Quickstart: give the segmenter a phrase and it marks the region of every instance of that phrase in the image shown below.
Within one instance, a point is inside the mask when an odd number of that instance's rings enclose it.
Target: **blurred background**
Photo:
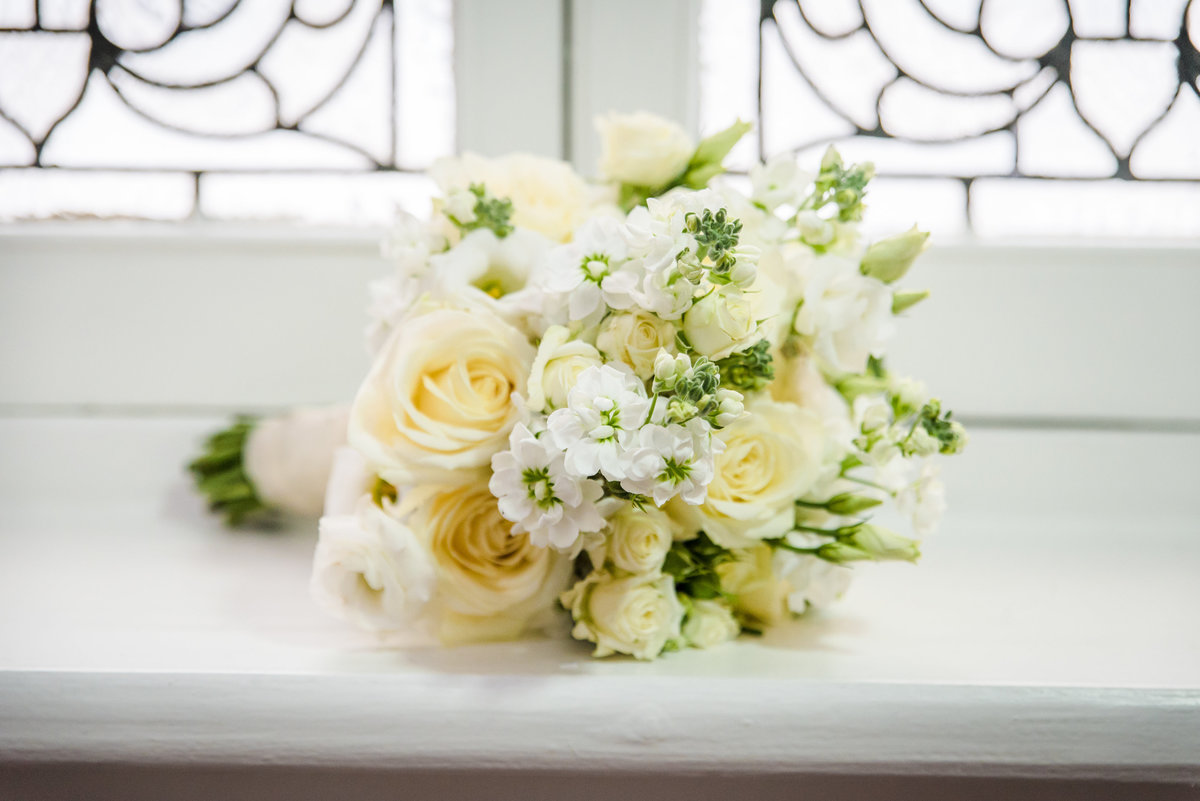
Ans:
[[[596,163],[591,115],[609,109],[647,108],[675,118],[697,133],[721,129],[738,117],[758,123],[757,134],[738,148],[733,166],[744,169],[760,157],[793,151],[814,163],[827,143],[836,141],[850,159],[873,159],[883,177],[874,188],[873,224],[908,224],[914,210],[937,235],[1186,237],[1200,233],[1200,52],[1200,6],[1188,0],[668,0],[661,2],[422,0],[2,0],[0,21],[0,219],[283,220],[343,226],[385,225],[395,203],[420,211],[431,189],[419,173],[436,158],[463,149],[499,152],[517,148],[567,158],[587,173]]]
[[[790,152],[814,166],[828,142],[879,167],[868,198],[867,233],[892,233],[919,221],[936,244],[910,279],[935,294],[901,329],[893,365],[924,377],[966,420],[984,424],[1197,430],[1200,386],[1183,347],[1200,340],[1195,301],[1200,298],[1200,0],[507,0],[0,0],[0,407],[11,412],[224,412],[343,400],[352,394],[366,366],[360,336],[366,281],[388,269],[377,246],[397,207],[424,214],[434,187],[422,173],[438,157],[469,150],[493,155],[518,149],[565,159],[591,175],[598,157],[593,119],[605,111],[646,109],[677,120],[699,137],[745,118],[757,126],[730,157],[735,173],[767,155]]]

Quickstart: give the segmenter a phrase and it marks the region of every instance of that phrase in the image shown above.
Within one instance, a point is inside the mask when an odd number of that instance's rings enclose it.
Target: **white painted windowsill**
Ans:
[[[679,652],[652,664],[590,659],[585,646],[564,640],[429,650],[393,649],[321,616],[306,597],[312,531],[267,535],[225,532],[205,514],[179,467],[217,418],[0,418],[0,784],[5,766],[68,763],[597,772],[696,772],[761,776],[801,773],[926,776],[1017,776],[1200,782],[1200,530],[1189,499],[1200,476],[1200,434],[976,430],[968,453],[947,468],[952,510],[921,565],[867,568],[837,609],[761,639],[749,638],[711,652]]]

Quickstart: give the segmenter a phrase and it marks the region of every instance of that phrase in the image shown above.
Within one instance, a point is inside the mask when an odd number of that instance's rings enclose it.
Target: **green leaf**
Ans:
[[[679,183],[690,189],[704,189],[712,178],[723,173],[725,169],[720,162],[709,162],[688,168]]]
[[[752,129],[753,125],[738,119],[733,125],[702,140],[699,144],[688,165],[688,173],[703,165],[720,164],[741,138]]]

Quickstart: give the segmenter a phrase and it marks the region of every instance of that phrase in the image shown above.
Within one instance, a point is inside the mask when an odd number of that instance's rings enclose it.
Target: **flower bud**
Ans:
[[[924,382],[908,377],[894,379],[891,391],[902,407],[915,411],[921,408],[929,398],[928,390]]]
[[[878,561],[891,560],[915,562],[920,556],[918,543],[879,526],[865,524],[857,527],[852,535],[820,547],[817,555],[829,561],[840,563],[856,561]]]
[[[898,315],[927,298],[930,294],[930,290],[904,290],[893,293],[892,312]]]
[[[867,524],[860,527],[851,538],[856,546],[880,560],[898,560],[914,562],[920,557],[919,547],[916,541],[899,535],[885,528],[871,524]]]
[[[474,210],[479,198],[465,187],[449,192],[445,199],[444,209],[447,216],[460,225],[466,225],[475,221],[476,217]]]
[[[886,428],[891,421],[891,411],[887,403],[877,397],[861,397],[854,402],[854,414],[859,423],[859,427],[862,433],[869,434]]]
[[[860,269],[863,274],[877,279],[885,283],[892,283],[904,276],[914,261],[927,247],[929,234],[918,230],[915,226],[906,232],[878,241],[869,247],[863,257]]]
[[[842,167],[843,163],[842,158],[834,146],[830,145],[825,152],[820,163],[820,171],[827,172]]]
[[[746,289],[753,285],[757,275],[757,268],[753,261],[747,259],[739,258],[734,265],[728,276],[731,283],[736,285],[741,288]]]
[[[665,349],[660,349],[655,359],[654,366],[654,379],[662,385],[662,389],[669,390],[674,383],[674,380],[677,374],[676,359]],[[680,358],[687,359],[686,355],[680,354]]]
[[[930,434],[923,426],[918,425],[907,440],[905,450],[908,454],[920,456],[929,456],[938,452],[943,446],[939,439]]]
[[[944,443],[941,449],[941,453],[946,454],[955,454],[964,450],[969,441],[969,437],[964,427],[956,421],[951,421],[950,426],[950,438],[948,442]]]
[[[742,416],[744,409],[743,396],[735,390],[722,389],[716,393],[717,411],[714,420],[714,426],[720,428],[730,425]]]
[[[825,507],[828,512],[835,515],[844,516],[854,515],[881,504],[879,499],[867,496],[844,493],[835,496],[825,503]]]

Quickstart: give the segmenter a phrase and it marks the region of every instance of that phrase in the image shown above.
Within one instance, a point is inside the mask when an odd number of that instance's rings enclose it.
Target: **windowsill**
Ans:
[[[213,419],[0,419],[5,478],[0,484],[0,605],[8,611],[0,621],[0,762],[311,766],[595,771],[692,770],[729,773],[793,772],[1200,780],[1196,716],[1200,695],[1200,599],[1194,590],[1200,555],[1194,512],[1185,502],[1199,472],[1200,435],[980,430],[948,475],[952,512],[919,568],[886,565],[865,571],[842,604],[824,616],[714,651],[676,653],[653,664],[590,659],[585,646],[564,640],[431,650],[393,650],[321,616],[306,598],[312,532],[265,535],[225,532],[205,514],[178,467]]]
[[[117,218],[0,222],[0,242],[52,242],[94,240],[108,242],[143,239],[154,241],[195,239],[232,244],[263,243],[286,245],[298,242],[336,243],[367,246],[376,250],[388,231],[386,226],[348,226],[317,224],[304,220],[209,220],[159,221]],[[935,234],[930,242],[938,250],[967,250],[978,249],[1020,251],[1092,252],[1103,258],[1113,259],[1112,251],[1179,251],[1195,254],[1200,252],[1200,244],[1195,237],[1046,236],[977,236],[969,234]]]

